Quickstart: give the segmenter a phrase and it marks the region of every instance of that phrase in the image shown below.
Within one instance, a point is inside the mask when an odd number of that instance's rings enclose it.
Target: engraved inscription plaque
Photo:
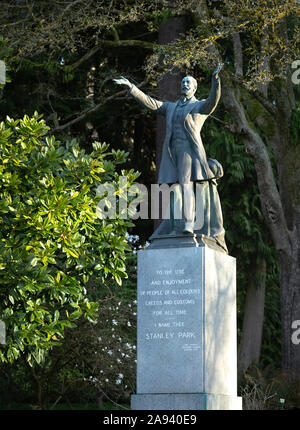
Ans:
[[[199,249],[187,248],[178,253],[177,249],[154,250],[140,251],[138,261],[138,328],[137,393],[174,393],[203,392],[203,322],[203,277],[202,254]]]

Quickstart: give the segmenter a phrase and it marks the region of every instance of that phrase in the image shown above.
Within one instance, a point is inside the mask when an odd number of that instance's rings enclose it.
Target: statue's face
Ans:
[[[188,98],[192,97],[195,93],[196,91],[196,87],[192,77],[188,76],[187,76],[183,78],[181,84],[181,94],[187,97]]]

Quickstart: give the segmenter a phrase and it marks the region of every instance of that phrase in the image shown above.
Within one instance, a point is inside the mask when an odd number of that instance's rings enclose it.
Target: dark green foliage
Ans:
[[[300,129],[300,108],[293,110],[292,115],[291,127],[290,134],[290,144],[293,145],[299,145],[300,141],[299,131]]]
[[[262,368],[269,367],[273,372],[281,368],[281,341],[282,337],[281,326],[280,303],[280,294],[278,270],[277,266],[273,264],[273,274],[269,268],[266,281],[265,314],[264,315],[263,340],[260,362]]]

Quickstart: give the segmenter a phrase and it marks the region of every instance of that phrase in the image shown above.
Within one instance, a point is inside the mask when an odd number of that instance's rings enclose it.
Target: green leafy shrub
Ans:
[[[81,317],[76,323],[77,327],[65,330],[64,337],[59,348],[52,349],[47,355],[47,359],[39,364],[35,363],[31,368],[25,360],[20,359],[12,363],[1,363],[0,368],[0,408],[19,408],[23,405],[35,409],[54,409],[66,406],[70,409],[75,408],[79,403],[82,408],[98,407],[105,408],[105,403],[108,399],[116,408],[128,408],[130,395],[135,392],[136,365],[136,249],[126,255],[126,266],[128,277],[120,287],[112,280],[108,281],[100,289],[92,276],[86,285],[87,297],[99,303],[96,319],[92,322]],[[129,242],[132,247],[132,237],[128,237]]]
[[[0,345],[0,361],[12,362],[23,355],[31,365],[34,360],[40,364],[46,353],[63,338],[65,327],[74,327],[74,322],[81,317],[93,321],[97,313],[97,303],[88,299],[85,286],[91,276],[99,286],[111,278],[121,284],[125,276],[125,251],[130,249],[126,239],[126,231],[132,224],[128,220],[119,218],[111,219],[106,218],[100,219],[96,204],[105,196],[96,196],[96,190],[99,184],[108,182],[115,185],[117,195],[119,175],[116,171],[117,165],[125,161],[127,154],[123,151],[108,151],[108,145],[95,142],[91,154],[86,154],[75,140],[64,144],[49,136],[49,128],[36,112],[33,117],[14,120],[8,117],[0,126],[0,314],[0,318],[6,325],[6,345]],[[122,170],[122,176],[126,176],[129,187],[139,174]]]

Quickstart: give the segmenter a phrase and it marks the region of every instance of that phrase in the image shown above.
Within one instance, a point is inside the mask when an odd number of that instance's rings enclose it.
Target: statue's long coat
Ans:
[[[212,113],[216,107],[220,98],[221,92],[220,78],[213,77],[211,90],[208,98],[204,100],[198,100],[193,96],[189,101],[184,108],[184,126],[187,138],[191,145],[194,154],[192,166],[191,181],[209,180],[215,177],[213,173],[208,166],[206,154],[201,138],[200,133],[205,120]],[[166,115],[166,135],[163,147],[158,180],[158,184],[169,183],[169,184],[178,182],[178,175],[176,166],[172,154],[170,146],[172,135],[172,122],[175,109],[178,102],[159,101],[145,94],[135,86],[133,85],[129,92],[134,98],[144,106],[159,114]]]

